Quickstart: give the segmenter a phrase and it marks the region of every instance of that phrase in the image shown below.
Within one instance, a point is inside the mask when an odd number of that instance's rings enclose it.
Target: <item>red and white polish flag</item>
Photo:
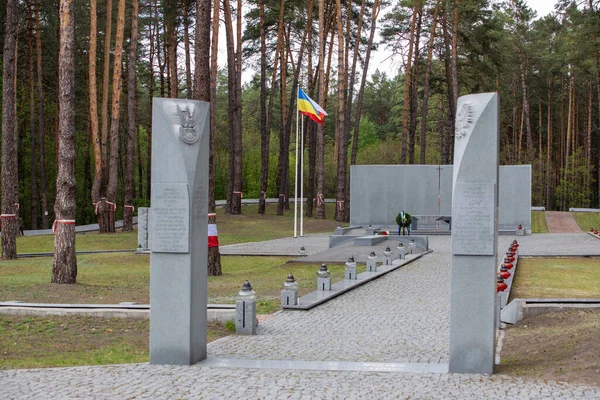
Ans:
[[[217,225],[215,224],[208,224],[208,246],[209,248],[213,247],[217,247],[219,246],[217,230]]]

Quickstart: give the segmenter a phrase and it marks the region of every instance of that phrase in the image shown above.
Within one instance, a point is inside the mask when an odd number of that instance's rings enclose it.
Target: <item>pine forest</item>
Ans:
[[[2,216],[2,224],[3,258],[14,258],[9,239],[17,233],[20,218],[24,229],[56,229],[55,247],[67,246],[76,225],[99,222],[101,232],[115,232],[115,220],[124,219],[124,230],[130,230],[135,208],[150,205],[152,121],[152,97],[200,99],[211,103],[210,211],[217,200],[227,200],[226,212],[240,214],[242,197],[259,199],[258,213],[265,213],[265,198],[279,198],[277,214],[286,213],[294,196],[296,113],[298,87],[328,112],[323,124],[303,120],[305,215],[325,218],[324,198],[336,198],[335,220],[348,222],[350,164],[452,164],[457,97],[469,93],[498,92],[500,96],[500,164],[532,164],[532,205],[563,211],[571,207],[600,207],[600,0],[558,0],[551,14],[539,18],[524,0],[132,0],[5,0],[0,3],[2,66]],[[380,70],[372,61],[374,51],[389,53],[397,61],[394,75]],[[55,263],[75,267],[74,252],[66,249]],[[69,282],[69,274],[56,273],[52,281]]]

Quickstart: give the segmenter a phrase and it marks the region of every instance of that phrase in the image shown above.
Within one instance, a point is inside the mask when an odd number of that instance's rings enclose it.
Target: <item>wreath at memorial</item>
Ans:
[[[409,235],[410,235],[410,227],[412,220],[412,218],[410,214],[403,211],[396,216],[396,222],[399,227],[398,232],[399,236],[400,235],[402,231],[403,236],[407,230]]]

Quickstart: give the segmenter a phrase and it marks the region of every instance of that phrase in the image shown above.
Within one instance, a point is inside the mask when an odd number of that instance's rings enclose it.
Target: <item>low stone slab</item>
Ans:
[[[45,316],[49,315],[62,316],[83,316],[103,318],[117,318],[148,319],[150,308],[148,304],[137,304],[133,303],[121,304],[63,304],[41,303],[0,302],[0,314],[4,315],[23,316]],[[235,304],[209,304],[207,308],[207,320],[210,322],[217,322],[224,323],[235,318]]]
[[[369,235],[371,236],[366,236],[358,237],[354,239],[354,245],[357,246],[371,246],[382,242],[386,240],[386,236],[384,235]]]
[[[517,298],[512,301],[501,311],[501,321],[505,323],[514,324],[528,317],[558,311],[570,311],[574,309],[579,309],[600,308],[600,299],[571,299],[552,298],[548,299],[544,298],[521,299]]]

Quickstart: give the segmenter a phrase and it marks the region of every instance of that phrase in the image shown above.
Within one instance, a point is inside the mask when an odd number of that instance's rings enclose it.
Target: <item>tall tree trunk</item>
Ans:
[[[596,28],[592,33],[593,56],[593,60],[596,74],[596,86],[597,94],[598,118],[599,120],[598,127],[600,127],[600,61],[598,45],[597,39],[598,31],[598,27],[596,23],[595,28]],[[598,207],[600,207],[600,155],[598,158],[597,172],[598,174],[597,178],[598,186]],[[590,13],[597,13],[597,10],[594,9],[593,1],[589,0],[588,4],[590,9]]]
[[[316,219],[326,219],[325,211],[324,184],[324,122],[318,125],[317,130],[317,183],[316,206]],[[324,0],[319,0],[319,8],[318,12],[319,18],[319,69],[318,104],[324,107],[325,93],[325,71],[324,73],[325,49],[324,14],[325,10]]]
[[[286,131],[287,123],[287,92],[286,88],[287,84],[287,55],[285,43],[284,26],[285,0],[280,0],[279,9],[278,35],[277,44],[279,49],[280,63],[280,102],[281,106],[280,123],[279,144],[277,184],[279,193],[278,198],[277,215],[283,215],[286,193],[286,168],[289,164],[289,155],[286,137],[290,134]]]
[[[35,123],[35,84],[34,69],[35,57],[33,47],[33,23],[34,19],[32,5],[30,1],[27,2],[28,20],[27,40],[28,44],[28,69],[29,91],[29,128],[31,147],[30,163],[31,195],[31,229],[37,229],[38,212],[37,173],[37,133]]]
[[[136,111],[136,75],[137,57],[138,23],[139,5],[138,0],[132,0],[131,40],[130,41],[128,59],[129,59],[128,70],[128,115],[126,163],[125,186],[125,191],[123,215],[123,231],[133,231],[133,221],[134,207],[133,203],[134,197],[134,170],[135,166],[134,159],[134,145],[137,128]]]
[[[86,120],[85,141],[84,173],[81,197],[83,199],[83,205],[79,211],[79,221],[85,224],[87,221],[87,206],[86,208],[87,201],[91,196],[91,186],[90,182],[92,177],[91,172],[91,152],[92,144],[90,120],[89,115]],[[87,101],[87,107],[89,110],[89,94],[88,92]],[[87,87],[89,87],[89,84],[86,79]]]
[[[525,68],[526,60],[523,51],[519,46],[519,65],[521,80],[521,84],[523,100],[523,109],[524,113],[526,134],[527,142],[527,160],[531,162],[533,155],[533,143],[531,126],[530,119],[530,106],[528,96],[528,87],[526,79],[526,72]]]
[[[233,39],[233,26],[231,9],[228,0],[224,0],[223,4],[226,38],[228,82],[228,125],[229,129],[228,134],[228,169],[226,195],[226,213],[232,213],[234,178],[234,146],[235,126],[236,122],[234,109],[235,105],[235,79],[237,75],[235,73],[235,55]]]
[[[409,48],[406,65],[405,74],[404,92],[402,121],[402,140],[400,160],[401,165],[406,163],[407,150],[407,146],[409,138],[410,99],[411,87],[411,79],[412,57],[415,39],[415,33],[418,10],[420,6],[420,0],[416,0],[414,4],[409,39]]]
[[[360,48],[360,43],[362,39],[362,29],[364,17],[366,1],[362,0],[360,9],[357,29],[356,34],[357,40],[354,47],[351,70],[349,79],[345,110],[344,136],[349,140],[350,134],[352,111],[352,107],[354,99],[354,90],[358,57],[358,53]],[[346,67],[348,67],[349,45],[351,38],[350,28],[351,28],[350,18],[348,18],[346,40]],[[345,200],[346,217],[349,221],[349,206],[350,208],[349,184],[345,186],[346,189]],[[349,9],[352,3],[348,1]],[[346,150],[346,160],[348,158]],[[359,120],[359,116],[355,117]]]
[[[374,0],[372,14],[371,25],[371,29],[367,45],[366,53],[360,87],[357,99],[357,108],[354,123],[354,128],[351,158],[351,165],[355,165],[356,161],[358,144],[358,137],[361,115],[362,106],[364,94],[364,90],[366,82],[370,58],[376,26],[377,19],[380,9],[380,0]]]
[[[117,191],[118,166],[119,144],[119,134],[122,82],[122,63],[125,10],[125,0],[119,0],[118,5],[118,13],[116,29],[114,56],[113,76],[112,89],[113,87],[112,105],[110,129],[110,154],[109,177],[107,192],[108,206],[105,211],[108,215],[108,232],[115,232],[116,199]]]
[[[97,210],[96,205],[103,208],[103,205],[99,205],[101,196],[102,174],[103,174],[102,161],[103,152],[101,139],[99,135],[98,119],[97,98],[96,64],[97,50],[97,4],[96,0],[90,0],[90,41],[88,78],[89,86],[89,103],[90,125],[94,154],[94,179],[92,187],[92,206]],[[105,233],[106,227],[102,218],[99,218],[100,231]],[[105,91],[103,92],[103,99],[108,97]]]
[[[592,85],[590,81],[589,87],[588,110],[586,136],[586,169],[591,173],[583,175],[586,179],[586,189],[587,187],[592,193],[594,188],[592,188],[588,180],[592,175],[592,150],[593,112],[593,94]],[[592,206],[590,203],[588,206]]]
[[[546,177],[546,210],[552,210],[553,204],[552,197],[552,193],[551,176],[553,175],[552,170],[553,162],[552,164],[553,146],[553,128],[552,121],[553,123],[552,106],[552,76],[550,75],[547,80],[548,84],[548,99],[547,122],[547,154]]]
[[[267,129],[266,78],[266,67],[267,69],[266,55],[265,17],[264,16],[265,0],[259,0],[260,40],[260,121],[261,143],[261,167],[260,190],[259,197],[258,214],[264,214],[266,206],[266,196],[268,180],[269,164],[269,153],[270,133]],[[309,13],[309,18],[311,17]]]
[[[190,54],[189,31],[188,0],[183,0],[183,9],[184,39],[186,76],[186,98],[191,99],[192,97],[192,84],[191,65]],[[208,22],[210,23],[210,17]],[[210,31],[210,25],[208,27]]]
[[[135,133],[136,139],[136,152],[137,158],[138,178],[137,183],[138,187],[137,192],[137,197],[144,198],[143,179],[143,163],[141,151],[141,143],[139,131],[139,96],[136,96],[135,103],[135,111],[136,129]]]
[[[572,133],[572,128],[574,123],[573,119],[574,99],[574,78],[571,74],[569,81],[569,88],[568,111],[567,123],[566,140],[566,148],[564,156],[564,181],[569,183],[569,163],[568,159],[571,152]],[[568,197],[566,194],[563,200],[563,210],[566,210],[568,206]]]
[[[209,162],[209,175],[208,218],[209,230],[213,224],[216,232],[216,220],[214,191],[215,181],[214,149],[216,100],[216,81],[218,70],[217,58],[218,52],[219,17],[219,0],[214,0],[213,29],[212,45],[210,36],[211,12],[210,3],[204,0],[196,0],[196,24],[195,51],[194,99],[210,103]],[[221,261],[218,243],[208,246],[208,276],[214,276],[222,275]]]
[[[0,227],[2,232],[1,238],[2,244],[2,260],[11,260],[17,258],[16,237],[19,228],[18,217],[19,210],[18,201],[18,173],[16,95],[17,63],[17,47],[19,16],[18,0],[8,0],[6,4],[5,34],[4,39],[3,68],[2,140],[1,203]]]
[[[75,222],[76,200],[75,162],[76,158],[75,139],[75,32],[74,7],[73,0],[60,0],[60,42],[59,71],[59,102],[60,106],[59,129],[59,160],[56,184],[55,220],[54,255],[52,274],[52,283],[76,283],[77,271],[77,262],[75,248]]]
[[[36,44],[37,81],[38,97],[38,117],[39,159],[40,183],[40,193],[42,221],[41,228],[48,229],[48,215],[47,192],[47,180],[45,160],[45,136],[44,113],[44,90],[43,85],[42,62],[41,35],[39,9],[39,2],[35,0]]]
[[[166,37],[165,44],[167,55],[168,74],[169,82],[168,89],[169,97],[174,98],[178,98],[178,82],[177,59],[177,18],[178,4],[177,0],[163,1],[164,20],[165,28],[165,33]]]
[[[103,82],[101,112],[101,150],[102,180],[100,190],[100,198],[106,197],[106,188],[108,176],[108,138],[109,126],[108,113],[109,95],[111,42],[112,30],[112,14],[113,0],[106,1],[106,30],[104,47]],[[98,208],[101,213],[99,217],[100,232],[107,232],[108,230],[106,215],[103,211],[105,207],[104,200]]]
[[[161,47],[161,35],[160,31],[158,5],[158,0],[154,0],[155,19],[154,17],[155,30],[156,46],[157,62],[159,71],[160,93],[160,97],[165,97],[165,83],[164,74],[166,66],[166,60],[164,48],[166,46]]]
[[[235,82],[235,107],[234,107],[236,122],[234,134],[234,170],[233,191],[237,196],[233,196],[232,209],[232,214],[242,214],[242,191],[243,183],[242,179],[243,175],[242,167],[243,163],[242,128],[242,38],[242,21],[243,17],[242,10],[242,0],[237,0],[237,16],[236,14],[237,27],[236,31],[237,37],[236,48],[237,46],[235,61],[236,67],[235,71],[237,75]]]
[[[426,150],[427,142],[426,138],[427,132],[428,106],[430,84],[429,84],[433,51],[435,36],[436,32],[440,0],[437,0],[434,11],[432,24],[428,47],[428,53],[424,77],[423,100],[421,115],[420,153],[420,164],[426,164]]]
[[[150,122],[147,127],[148,143],[146,163],[146,199],[151,199],[151,162],[152,134],[152,120],[153,116],[152,112],[153,106],[152,108],[155,86],[154,61],[155,49],[154,45],[155,41],[158,43],[157,30],[153,28],[155,25],[151,22],[149,25],[150,38],[149,59],[149,72],[150,76],[149,83],[149,92],[148,113]],[[151,7],[151,21],[155,18],[154,11],[156,7]]]
[[[338,118],[336,126],[336,131],[339,138],[338,150],[337,187],[335,221],[344,222],[347,220],[346,215],[346,206],[345,202],[346,198],[347,159],[347,145],[348,141],[344,131],[345,125],[346,105],[347,75],[344,60],[344,39],[342,19],[341,0],[336,0],[336,13],[338,40],[338,86],[337,90],[338,94]]]
[[[543,165],[544,165],[543,142],[542,134],[543,132],[543,106],[541,96],[538,99],[538,118],[539,152],[539,158],[540,174],[541,174],[538,187],[539,187],[540,199],[543,199],[545,191],[544,190],[545,185],[544,184],[544,170]]]
[[[458,11],[456,10],[455,14],[456,26],[454,27],[455,31],[451,37],[447,27],[448,24],[447,19],[448,10],[444,10],[442,23],[444,39],[444,60],[446,76],[448,100],[448,109],[446,127],[446,135],[445,146],[442,153],[443,157],[442,164],[450,164],[452,159],[454,137],[456,109],[458,94],[458,80],[456,66],[456,59],[454,58],[455,50],[455,40],[458,33]]]
[[[417,22],[415,32],[413,66],[411,72],[410,97],[410,117],[408,141],[408,152],[409,164],[414,164],[415,160],[414,151],[415,153],[415,140],[417,125],[418,103],[418,81],[420,52],[420,40],[422,21],[422,14],[423,8],[420,4],[417,14]]]

